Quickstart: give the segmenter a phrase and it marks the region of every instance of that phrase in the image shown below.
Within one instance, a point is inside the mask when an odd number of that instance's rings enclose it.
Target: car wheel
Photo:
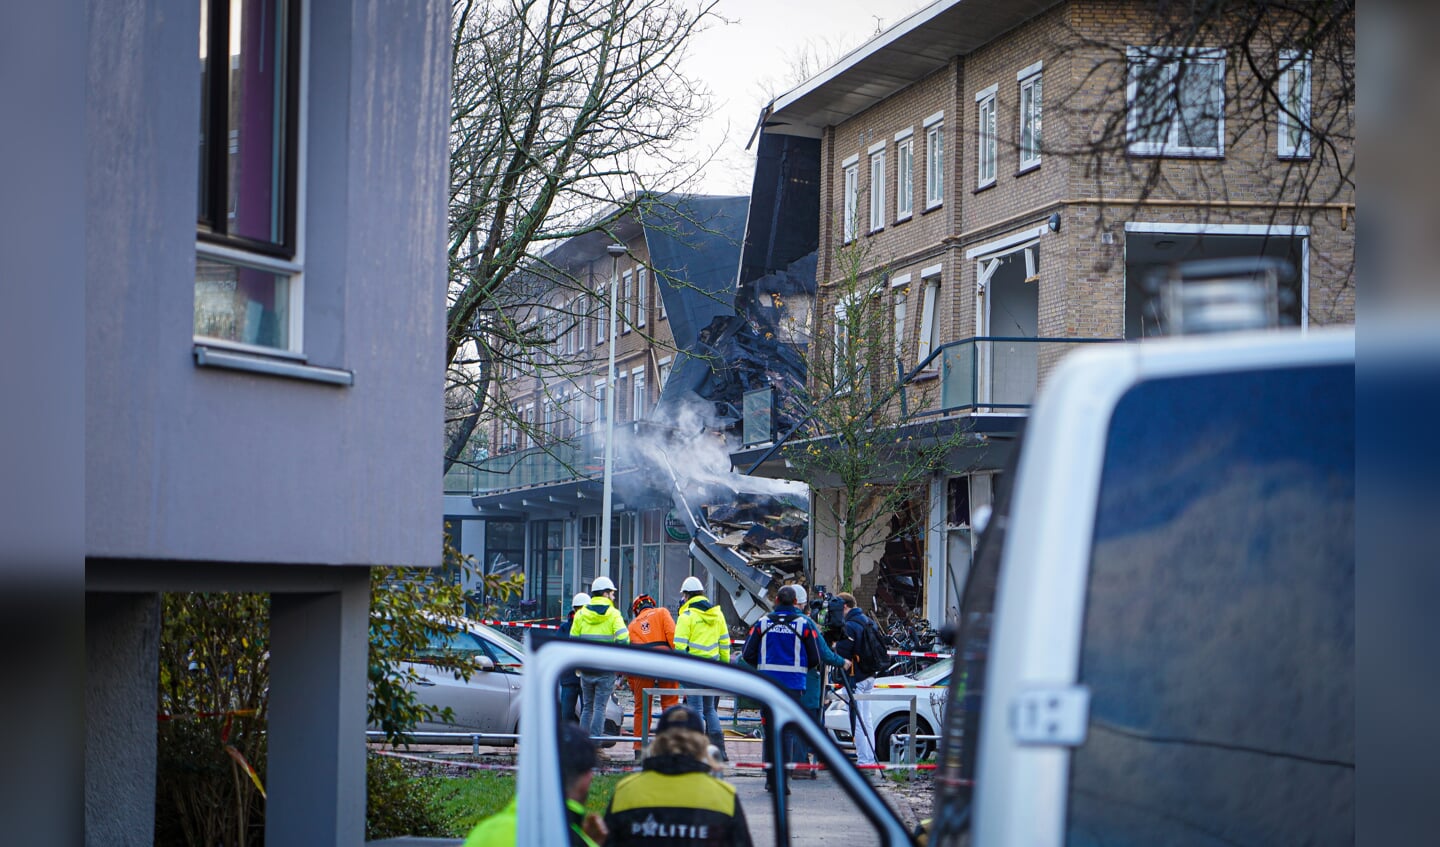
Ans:
[[[890,762],[891,742],[894,735],[907,733],[909,728],[909,713],[908,711],[889,716],[879,725],[876,737],[876,757],[879,762]],[[917,760],[923,759],[934,752],[934,740],[916,740],[915,745]],[[930,735],[934,733],[925,720],[916,718],[917,735]]]

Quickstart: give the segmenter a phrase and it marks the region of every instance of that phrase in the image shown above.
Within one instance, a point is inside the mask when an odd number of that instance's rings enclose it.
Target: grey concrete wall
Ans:
[[[369,583],[367,568],[344,569],[338,590],[324,593],[274,594],[271,606],[271,685],[267,725],[269,745],[267,768],[266,843],[275,847],[325,845],[358,845],[364,842],[365,796],[365,720]]]
[[[152,845],[155,813],[156,728],[160,602],[158,594],[90,594],[86,595],[85,616],[86,719],[85,724],[85,844],[112,847]]]
[[[439,563],[441,516],[438,452],[442,428],[444,250],[448,97],[447,7],[438,0],[398,4],[361,0],[319,0],[311,5],[305,240],[305,334],[310,363],[353,370],[356,384],[346,388],[196,367],[192,358],[193,292],[199,87],[195,78],[199,5],[185,0],[91,0],[87,63],[88,160],[85,337],[87,555],[108,558],[330,564]]]

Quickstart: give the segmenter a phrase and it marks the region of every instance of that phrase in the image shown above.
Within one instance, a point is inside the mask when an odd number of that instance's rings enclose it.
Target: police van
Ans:
[[[1035,407],[976,553],[953,635],[957,665],[943,732],[929,845],[1350,845],[1355,839],[1354,531],[1355,481],[1353,330],[1282,331],[1168,339],[1080,352],[1063,361]]]

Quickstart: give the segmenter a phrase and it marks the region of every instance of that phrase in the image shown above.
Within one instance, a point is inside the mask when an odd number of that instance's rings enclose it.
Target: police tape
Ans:
[[[939,659],[952,658],[953,654],[949,653],[890,650],[887,655],[896,656],[922,658],[930,658]]]
[[[855,768],[863,770],[935,770],[938,765],[933,763],[899,764],[854,764]],[[783,766],[788,771],[814,771],[831,770],[829,766],[822,763],[788,763]],[[735,762],[728,766],[740,769],[749,769],[768,770],[773,766],[769,763],[759,762]]]
[[[482,771],[501,771],[512,772],[518,770],[518,764],[508,763],[471,762],[460,760],[430,757],[387,750],[373,750],[369,751],[375,755],[415,762]],[[643,768],[635,766],[611,766],[594,768],[597,773],[615,774],[640,772]]]
[[[513,627],[524,628],[547,629],[560,629],[559,625],[538,623],[538,621],[547,619],[534,619],[526,621],[507,621],[488,619],[482,619],[477,622],[491,626]]]

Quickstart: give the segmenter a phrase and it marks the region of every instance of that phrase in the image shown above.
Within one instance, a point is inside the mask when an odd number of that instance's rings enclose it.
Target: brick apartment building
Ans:
[[[1113,0],[940,0],[913,14],[769,105],[762,117],[764,134],[818,138],[821,147],[817,332],[835,318],[838,252],[853,245],[864,251],[864,273],[893,314],[891,345],[914,382],[940,379],[930,412],[986,439],[991,448],[955,458],[965,474],[938,473],[929,486],[924,543],[924,614],[938,622],[955,606],[969,562],[971,517],[991,503],[994,475],[1003,463],[1014,427],[1055,362],[1082,340],[1135,340],[1157,333],[1146,277],[1182,260],[1266,256],[1287,260],[1295,272],[1279,279],[1279,322],[1303,327],[1354,322],[1353,127],[1345,81],[1354,77],[1354,30],[1316,41],[1301,20],[1278,17],[1260,22],[1249,41],[1230,40],[1225,22],[1208,22],[1196,31],[1161,24],[1151,4]],[[817,528],[815,582],[836,582],[834,540]],[[881,568],[857,562],[856,586],[864,595],[876,590]]]

